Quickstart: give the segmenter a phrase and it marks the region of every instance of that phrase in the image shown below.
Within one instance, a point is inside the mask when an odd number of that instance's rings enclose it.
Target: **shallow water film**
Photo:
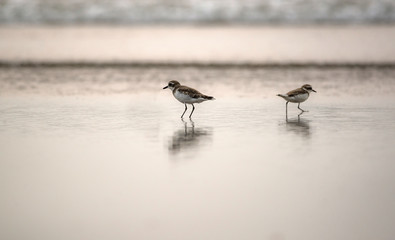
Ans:
[[[393,226],[395,219],[395,151],[394,147],[395,137],[395,69],[388,67],[213,67],[194,66],[110,67],[4,67],[0,69],[0,187],[2,194],[0,201],[0,239],[268,239],[272,240],[295,239],[347,240],[392,239],[395,234]],[[161,89],[173,78],[217,99],[197,105],[192,119],[179,119],[185,107],[175,100],[170,91]],[[304,83],[310,83],[316,91],[300,107],[309,111],[301,114],[296,104],[288,104],[288,120],[285,114],[285,101],[275,95],[300,87]]]

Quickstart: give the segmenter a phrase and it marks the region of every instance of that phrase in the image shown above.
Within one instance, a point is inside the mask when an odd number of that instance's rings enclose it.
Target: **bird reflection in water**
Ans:
[[[288,119],[287,115],[286,118],[286,130],[290,132],[294,133],[303,137],[309,137],[311,133],[310,132],[310,128],[309,121],[307,120],[302,119],[301,117],[304,113],[305,112],[301,112],[298,116],[297,119]]]
[[[182,119],[183,127],[175,131],[169,141],[168,148],[170,154],[177,154],[186,150],[195,150],[205,142],[210,139],[211,134],[211,130],[199,128],[195,127],[195,123],[191,120],[187,122]]]

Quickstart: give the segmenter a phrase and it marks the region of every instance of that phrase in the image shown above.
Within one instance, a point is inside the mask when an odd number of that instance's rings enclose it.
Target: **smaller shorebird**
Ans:
[[[286,115],[287,113],[287,106],[289,102],[296,103],[298,103],[298,110],[299,108],[302,112],[306,112],[306,111],[300,108],[300,103],[305,101],[308,99],[310,92],[316,92],[312,87],[311,85],[307,84],[306,84],[299,88],[295,89],[291,91],[286,94],[280,94],[276,95],[279,96],[283,98],[287,101],[286,104]]]
[[[182,119],[187,109],[187,105],[185,104],[191,104],[193,108],[189,116],[190,119],[195,109],[194,105],[192,104],[196,103],[200,103],[207,100],[215,100],[215,98],[214,97],[205,95],[194,89],[186,86],[182,86],[178,81],[173,80],[169,82],[167,86],[163,87],[163,90],[167,88],[171,89],[174,96],[177,100],[185,105],[185,109],[181,117]]]

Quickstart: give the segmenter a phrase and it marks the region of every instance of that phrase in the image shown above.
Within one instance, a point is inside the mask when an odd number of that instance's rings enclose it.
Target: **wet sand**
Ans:
[[[2,196],[0,200],[1,239],[250,239],[331,239],[346,240],[391,239],[395,234],[393,226],[395,213],[394,148],[395,134],[394,80],[395,72],[394,68],[323,68],[179,67],[81,68],[59,67],[27,67],[23,68],[0,68],[0,169]],[[175,78],[204,92],[216,96],[217,100],[197,105],[192,121],[179,119],[184,106],[174,100],[170,92],[162,89],[169,79]],[[310,83],[318,92],[300,106],[310,111],[300,115],[295,104],[289,104],[289,120],[285,120],[285,102],[274,95],[292,89],[306,82]]]
[[[288,63],[383,63],[395,63],[395,27],[391,25],[347,26],[336,25],[294,26],[257,26],[142,26],[122,27],[100,26],[55,26],[51,27],[35,26],[0,26],[0,62],[90,62],[101,63],[128,62],[170,62],[183,63],[187,62],[210,63]]]

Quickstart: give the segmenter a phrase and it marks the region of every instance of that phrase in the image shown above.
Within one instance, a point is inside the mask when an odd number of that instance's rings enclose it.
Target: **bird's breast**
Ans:
[[[175,90],[173,94],[176,99],[182,103],[186,103],[190,104],[195,103],[199,103],[205,100],[206,99],[198,98],[194,98],[189,95]]]
[[[309,95],[308,93],[303,93],[305,94],[299,94],[289,97],[288,96],[288,101],[298,103],[303,102],[308,99]]]

